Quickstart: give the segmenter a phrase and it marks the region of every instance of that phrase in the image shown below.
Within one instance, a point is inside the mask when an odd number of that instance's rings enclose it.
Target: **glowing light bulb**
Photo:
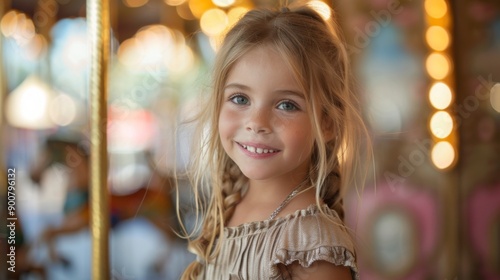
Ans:
[[[431,158],[434,165],[439,169],[444,169],[448,168],[454,163],[455,159],[455,151],[453,147],[449,142],[445,141],[441,141],[441,142],[436,143],[432,149],[431,154]]]
[[[213,3],[212,1],[206,0],[189,0],[188,4],[192,14],[197,18],[200,19],[204,13],[208,10],[216,7]]]
[[[223,10],[217,9],[210,9],[203,14],[200,20],[200,26],[203,32],[209,36],[216,36],[221,34],[228,26],[229,22],[227,14]]]
[[[500,83],[496,83],[490,90],[490,102],[493,109],[500,113]]]
[[[429,46],[433,49],[437,51],[442,51],[448,48],[450,41],[450,37],[448,32],[443,27],[439,26],[432,26],[427,29],[426,34],[426,40]]]
[[[12,126],[30,129],[45,129],[53,127],[54,124],[49,117],[49,102],[52,98],[52,90],[49,86],[36,76],[30,76],[24,80],[21,84],[8,95],[6,99],[6,119]]]
[[[449,74],[451,66],[450,65],[449,59],[443,54],[434,52],[429,55],[426,61],[426,68],[429,75],[434,79],[439,80],[443,79]]]
[[[165,3],[170,6],[177,6],[181,5],[187,1],[185,0],[164,0]]]
[[[213,3],[219,7],[225,8],[230,6],[234,4],[235,2],[235,0],[212,0]]]
[[[445,138],[450,135],[453,129],[453,120],[451,116],[448,112],[444,111],[438,111],[431,117],[430,124],[430,128],[432,133],[437,137],[442,139]]]
[[[451,104],[452,98],[452,94],[451,90],[448,85],[442,82],[436,82],[431,88],[429,94],[429,99],[432,106],[437,109],[441,110],[445,109]]]
[[[228,19],[229,23],[228,26],[232,26],[238,22],[241,17],[242,17],[248,12],[248,8],[242,7],[236,7],[229,10],[228,15]]]
[[[448,10],[448,7],[446,1],[442,0],[426,0],[424,4],[425,10],[427,14],[431,17],[438,19],[439,19],[445,16]]]

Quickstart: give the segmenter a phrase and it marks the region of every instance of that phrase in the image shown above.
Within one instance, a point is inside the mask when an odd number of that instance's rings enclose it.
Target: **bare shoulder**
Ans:
[[[296,279],[305,280],[309,279],[322,280],[332,279],[341,280],[353,280],[351,273],[350,268],[345,266],[338,266],[326,261],[315,261],[311,266],[307,267],[301,266],[298,262],[294,262],[290,265],[286,266],[282,265],[280,268],[284,279],[290,279],[292,280]]]

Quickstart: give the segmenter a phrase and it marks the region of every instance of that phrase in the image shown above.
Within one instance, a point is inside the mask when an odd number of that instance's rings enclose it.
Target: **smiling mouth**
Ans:
[[[259,148],[251,146],[238,143],[239,145],[248,151],[252,153],[259,154],[268,154],[275,153],[279,152],[279,150],[263,148]]]

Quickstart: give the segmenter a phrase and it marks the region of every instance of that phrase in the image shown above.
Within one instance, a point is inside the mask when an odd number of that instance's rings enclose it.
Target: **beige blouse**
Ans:
[[[297,260],[303,267],[308,267],[314,262],[320,260],[329,262],[338,265],[350,267],[353,279],[359,279],[353,242],[350,235],[344,227],[331,221],[320,212],[316,205],[311,205],[307,209],[299,210],[285,217],[276,219],[243,224],[239,226],[225,228],[220,253],[213,263],[206,264],[199,279],[246,279],[250,280],[259,279],[282,279],[277,264],[288,265]],[[336,212],[325,205],[323,209],[326,214],[335,221],[342,223]]]

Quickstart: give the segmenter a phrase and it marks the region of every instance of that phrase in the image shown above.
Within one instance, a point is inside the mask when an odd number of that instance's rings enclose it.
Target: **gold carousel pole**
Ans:
[[[90,223],[92,239],[92,279],[97,280],[106,280],[110,279],[109,262],[109,198],[107,184],[107,139],[106,134],[107,112],[107,83],[108,73],[110,31],[109,26],[109,0],[87,0],[87,17],[90,40],[91,56],[90,89],[91,117],[90,121],[91,129],[91,153],[90,160],[91,182],[90,192],[91,196],[90,205],[91,212]]]

